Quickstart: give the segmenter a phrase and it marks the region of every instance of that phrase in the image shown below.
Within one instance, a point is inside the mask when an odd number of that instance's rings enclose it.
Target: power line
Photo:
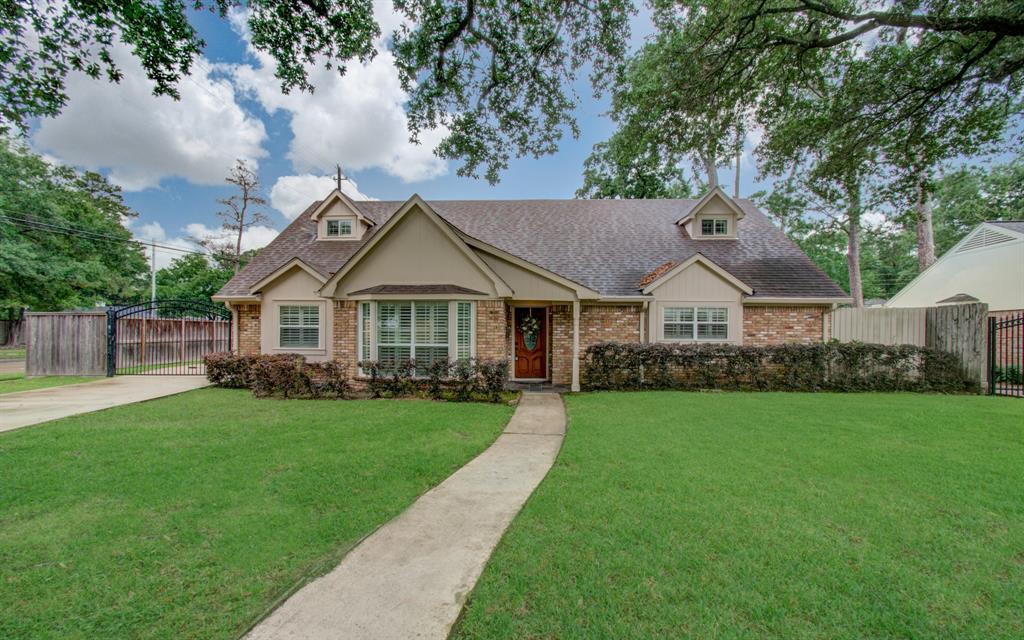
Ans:
[[[66,227],[22,217],[0,214],[0,219],[22,224],[36,230],[58,233],[90,240],[121,242],[136,244],[144,248],[156,247],[163,250],[173,251],[190,254],[209,256],[208,252],[192,250],[129,238],[125,238],[97,232]]]

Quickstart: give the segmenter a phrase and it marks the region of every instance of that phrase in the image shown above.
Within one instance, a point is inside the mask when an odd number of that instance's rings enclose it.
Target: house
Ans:
[[[337,190],[311,205],[213,297],[228,304],[235,316],[235,348],[242,353],[299,352],[311,360],[331,359],[345,363],[356,377],[360,361],[412,358],[423,364],[438,358],[509,358],[513,380],[543,381],[580,388],[580,355],[588,345],[603,341],[760,344],[820,341],[825,334],[826,311],[850,298],[748,200],[733,199],[717,188],[698,200],[572,200],[426,201],[415,195],[405,202],[353,201]]]
[[[1024,221],[991,221],[980,224],[888,301],[885,306],[898,308],[923,307],[971,302],[982,302],[988,304],[990,314],[1001,316],[1011,312],[1024,310]]]

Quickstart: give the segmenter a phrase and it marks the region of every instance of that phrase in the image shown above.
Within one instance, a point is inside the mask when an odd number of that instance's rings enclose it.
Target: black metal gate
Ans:
[[[210,353],[227,351],[231,349],[232,313],[224,307],[207,301],[185,300],[157,300],[110,309],[107,315],[107,375],[205,375],[204,356]]]
[[[990,316],[988,330],[988,360],[989,364],[988,377],[990,394],[1011,396],[1024,398],[1024,313],[997,318]]]

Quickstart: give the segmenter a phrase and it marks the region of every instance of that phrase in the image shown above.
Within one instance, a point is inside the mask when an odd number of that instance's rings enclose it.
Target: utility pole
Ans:
[[[155,302],[156,298],[156,267],[155,263],[156,257],[156,253],[155,240],[151,240],[151,302]],[[151,311],[155,316],[156,311],[154,305]]]
[[[336,169],[337,167],[336,180],[337,189],[340,193],[341,189],[341,185],[343,178],[342,170],[340,164],[336,164]]]

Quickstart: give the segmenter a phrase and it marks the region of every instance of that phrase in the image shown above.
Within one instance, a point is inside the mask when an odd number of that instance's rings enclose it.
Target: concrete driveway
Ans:
[[[210,385],[204,376],[116,376],[92,382],[0,395],[0,432],[7,431],[60,418],[172,395]]]

